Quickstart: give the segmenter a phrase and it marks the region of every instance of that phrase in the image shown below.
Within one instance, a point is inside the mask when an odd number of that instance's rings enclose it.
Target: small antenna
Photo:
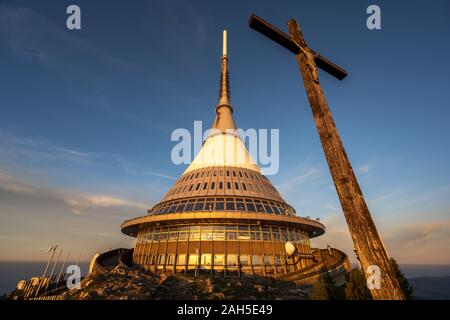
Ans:
[[[224,30],[223,33],[223,55],[221,56],[226,57],[227,55],[227,30]]]

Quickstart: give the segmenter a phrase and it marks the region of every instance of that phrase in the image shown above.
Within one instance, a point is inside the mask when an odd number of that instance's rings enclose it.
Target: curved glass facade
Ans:
[[[184,224],[156,227],[142,227],[139,232],[133,257],[134,263],[148,270],[155,272],[180,272],[193,271],[218,273],[246,273],[271,274],[284,273],[309,266],[312,262],[312,257],[308,235],[302,229],[275,225],[239,224],[205,224],[192,225]],[[290,241],[295,244],[301,256],[300,263],[293,265],[291,259],[287,258],[284,247],[285,241]]]
[[[291,215],[295,215],[295,212],[288,204],[276,201],[245,197],[197,197],[195,198],[164,202],[157,205],[147,212],[150,214],[163,214],[187,212],[198,211],[235,211],[254,212],[272,214]]]

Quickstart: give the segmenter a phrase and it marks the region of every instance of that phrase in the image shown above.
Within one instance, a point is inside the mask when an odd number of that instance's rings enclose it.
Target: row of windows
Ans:
[[[244,178],[251,179],[259,181],[263,181],[264,176],[248,171],[234,170],[210,170],[208,169],[201,172],[195,172],[191,174],[188,174],[181,178],[180,181],[185,181],[200,178],[211,176],[225,176],[229,177],[232,175],[233,177],[237,177],[239,175],[240,178]]]
[[[182,254],[138,255],[133,258],[141,265],[168,265],[172,266],[176,265],[181,266],[201,266],[209,268],[212,266],[246,266],[253,265],[251,266],[270,265],[281,265],[286,262],[284,256],[280,255],[265,255],[263,256],[257,255],[215,254]]]
[[[161,241],[206,241],[243,240],[281,241],[285,242],[288,241],[302,243],[309,245],[309,239],[307,233],[298,229],[275,226],[241,225],[197,225],[191,226],[182,225],[178,226],[149,228],[139,233],[138,238],[138,243],[154,242]]]
[[[294,215],[294,210],[290,207],[288,205],[273,201],[250,198],[230,197],[222,198],[224,197],[209,197],[207,198],[194,198],[162,203],[157,205],[149,211],[149,214],[160,214],[175,213],[195,211],[236,211],[257,212],[273,214]]]
[[[254,184],[242,182],[223,181],[213,182],[208,183],[208,182],[188,184],[177,187],[170,191],[166,196],[171,196],[188,192],[204,190],[239,190],[257,192],[263,193],[266,192],[270,193],[273,192],[277,193],[276,189],[272,185],[268,184]]]

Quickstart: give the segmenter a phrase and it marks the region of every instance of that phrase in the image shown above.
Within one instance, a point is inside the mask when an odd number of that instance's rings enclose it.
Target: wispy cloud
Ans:
[[[163,173],[155,171],[148,170],[142,169],[138,169],[136,164],[130,161],[127,161],[123,159],[120,159],[121,166],[122,166],[124,170],[130,174],[135,175],[141,176],[143,175],[148,176],[152,176],[166,179],[175,181],[177,178],[173,176]]]
[[[378,219],[378,230],[386,245],[389,254],[402,263],[423,264],[450,264],[450,252],[447,247],[450,242],[450,221],[449,219],[409,223],[403,220],[400,226],[398,224],[392,225],[387,223],[387,219]],[[324,219],[323,222],[327,228],[325,234],[318,238],[312,240],[313,245],[323,247],[329,244],[347,253],[353,262],[356,262],[353,252],[353,243],[344,216],[341,212],[335,212]],[[446,213],[450,218],[450,210]],[[430,212],[430,216],[434,215]]]
[[[114,196],[106,195],[89,195],[78,194],[74,195],[71,195],[65,198],[66,203],[71,207],[72,212],[78,214],[94,212],[98,212],[103,208],[116,208],[122,210],[126,209],[126,207],[140,209],[144,213],[148,206],[140,202],[130,200]]]
[[[118,196],[105,194],[89,194],[82,192],[75,192],[70,190],[56,189],[41,183],[37,184],[33,182],[21,179],[14,176],[3,170],[0,170],[0,212],[2,206],[28,207],[39,206],[61,208],[69,209],[67,211],[79,214],[111,214],[111,212],[139,212],[143,214],[148,206],[140,201],[132,200]]]
[[[48,140],[41,138],[18,137],[12,134],[0,131],[0,165],[6,165],[15,167],[23,165],[29,168],[31,165],[48,165],[52,163],[62,164],[66,163],[95,167],[115,167],[120,170],[134,176],[151,176],[171,180],[176,180],[176,177],[154,170],[150,170],[139,163],[131,160],[121,155],[101,152],[85,151],[74,150],[73,148],[67,147],[56,146]]]
[[[374,170],[375,168],[375,167],[374,163],[367,163],[362,165],[357,168],[356,172],[360,174],[366,174]]]
[[[55,148],[55,150],[71,154],[72,155],[78,156],[81,157],[88,157],[88,154],[86,153],[81,152],[73,150],[62,148]]]
[[[317,167],[310,167],[301,169],[298,173],[288,178],[278,185],[278,189],[284,194],[287,194],[293,192],[298,191],[298,187],[302,185],[314,182],[320,179],[324,176],[324,171]]]
[[[19,137],[6,132],[0,131],[0,164],[17,164],[21,162],[25,162],[29,163],[35,161],[39,162],[56,161],[68,161],[80,163],[88,163],[89,161],[87,152],[86,153],[63,147],[55,146],[46,139],[40,138]]]

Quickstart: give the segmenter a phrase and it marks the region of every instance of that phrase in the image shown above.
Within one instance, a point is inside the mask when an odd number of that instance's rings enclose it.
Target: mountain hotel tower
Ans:
[[[137,238],[133,256],[133,264],[152,272],[164,272],[169,273],[182,272],[205,273],[213,275],[229,275],[258,274],[266,276],[286,276],[296,274],[296,279],[328,270],[348,269],[348,260],[345,254],[336,249],[320,250],[311,248],[309,239],[324,234],[326,228],[320,222],[296,215],[294,208],[287,204],[249,154],[241,138],[237,135],[230,98],[227,47],[227,32],[223,31],[223,53],[221,59],[221,71],[219,99],[215,109],[216,116],[212,126],[215,130],[207,137],[201,150],[190,165],[158,204],[148,210],[147,215],[126,221],[121,226],[123,233]],[[288,240],[297,248],[296,256],[288,256],[284,246]]]

